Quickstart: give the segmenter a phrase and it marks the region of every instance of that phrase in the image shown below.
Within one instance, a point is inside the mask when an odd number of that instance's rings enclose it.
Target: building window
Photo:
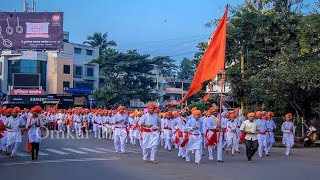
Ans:
[[[74,71],[74,76],[78,77],[82,77],[82,66],[75,66]]]
[[[64,74],[70,74],[70,65],[64,65],[63,70]]]
[[[88,55],[92,56],[93,54],[93,50],[90,50],[86,49],[86,55]]]
[[[2,65],[3,65],[1,61],[0,63],[0,75],[2,75]]]
[[[87,68],[86,69],[86,76],[89,77],[93,77],[94,75],[94,68],[89,67]]]
[[[81,48],[76,48],[75,46],[74,51],[74,53],[77,54],[81,54]]]
[[[63,88],[69,88],[70,86],[70,82],[66,81],[63,81]]]

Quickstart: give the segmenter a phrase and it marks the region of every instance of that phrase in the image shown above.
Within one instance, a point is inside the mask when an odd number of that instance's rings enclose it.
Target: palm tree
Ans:
[[[116,46],[117,46],[116,42],[114,41],[108,41],[107,37],[108,35],[108,33],[107,32],[103,34],[104,33],[98,32],[94,32],[93,35],[91,35],[87,37],[87,41],[83,42],[83,44],[88,44],[93,47],[99,47],[99,54],[101,55],[103,51],[109,47]]]

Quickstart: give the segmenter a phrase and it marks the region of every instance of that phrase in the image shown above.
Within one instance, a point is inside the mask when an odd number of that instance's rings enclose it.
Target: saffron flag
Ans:
[[[203,99],[204,101],[208,101],[210,97],[210,93],[209,93],[207,94],[203,97]]]
[[[220,70],[224,69],[226,42],[227,20],[228,6],[227,4],[224,14],[217,27],[217,28],[210,41],[208,47],[205,52],[202,58],[196,71],[193,79],[191,83],[190,88],[183,98],[180,102],[181,105],[186,99],[187,99],[194,94],[200,90],[201,90],[202,86],[203,83],[208,80],[216,77],[216,76]]]

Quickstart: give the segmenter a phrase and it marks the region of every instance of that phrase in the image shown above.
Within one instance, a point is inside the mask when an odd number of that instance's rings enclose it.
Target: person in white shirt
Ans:
[[[185,153],[186,153],[184,145],[182,148],[181,144],[185,139],[187,134],[184,128],[188,120],[187,119],[187,115],[188,113],[186,109],[183,109],[181,112],[181,116],[176,118],[175,117],[174,124],[174,131],[175,129],[174,142],[176,146],[178,146],[179,151],[178,152],[178,157],[183,157],[181,158],[185,159]]]
[[[39,113],[40,115],[42,111],[41,107],[37,106],[36,106],[31,109],[32,115],[28,120],[26,124],[26,128],[28,129],[28,138],[29,142],[31,145],[31,152],[32,160],[36,160],[38,159],[39,147],[41,140],[41,128],[43,125],[43,124],[39,116]]]
[[[22,139],[21,132],[21,128],[23,128],[25,127],[25,123],[23,119],[18,116],[18,114],[20,111],[21,110],[17,107],[16,107],[12,109],[12,116],[6,121],[5,125],[7,128],[7,144],[6,146],[9,153],[11,153],[11,157],[16,157],[16,155],[20,142],[21,144]]]
[[[240,137],[241,133],[240,128],[241,125],[244,120],[245,117],[241,115],[240,115],[235,119],[237,126],[237,131],[236,129],[237,135],[237,139],[235,145],[235,151],[239,153],[240,153],[239,148],[240,141]]]
[[[148,112],[141,116],[140,121],[139,119],[139,124],[141,128],[141,135],[140,144],[142,151],[143,158],[142,158],[144,162],[148,162],[147,157],[148,159],[149,149],[151,149],[150,156],[150,162],[154,163],[158,163],[155,159],[157,148],[159,144],[160,138],[160,132],[161,121],[159,116],[155,112],[156,108],[157,110],[157,105],[153,104],[148,104],[147,106]]]
[[[62,111],[64,110],[60,110],[58,114],[56,116],[58,128],[58,132],[62,132],[64,128],[65,116],[64,112]]]
[[[117,109],[118,112],[113,118],[114,130],[114,145],[116,152],[126,153],[126,140],[128,135],[127,133],[126,126],[128,123],[128,115],[124,113],[125,109],[125,106],[119,106]]]
[[[129,128],[130,144],[135,145],[136,145],[137,135],[137,131],[138,131],[136,126],[137,120],[138,120],[136,116],[137,116],[137,112],[134,112],[130,114],[129,117],[129,125],[128,123]]]
[[[212,112],[208,111],[205,114],[206,118],[204,120],[203,125],[203,129],[205,134],[204,137],[207,140],[205,140],[208,151],[209,156],[209,160],[213,160],[213,149],[214,147],[217,143],[217,135],[218,131],[217,129],[217,125],[214,120],[215,119],[212,119],[216,117],[212,116]]]
[[[81,126],[82,128],[82,115],[81,115],[79,110],[76,110],[74,114],[73,119],[75,126],[75,130],[77,135],[80,136],[82,133]]]
[[[172,134],[173,136],[172,127],[173,123],[172,121],[173,113],[170,111],[169,111],[165,113],[163,121],[161,123],[161,127],[164,139],[164,149],[171,151],[172,145]]]
[[[227,123],[226,138],[227,136],[227,147],[226,149],[227,155],[230,150],[231,150],[232,155],[234,156],[235,149],[237,141],[238,141],[237,131],[237,122],[235,120],[237,116],[233,113],[232,113],[230,114],[229,115],[229,121]]]
[[[112,122],[112,111],[110,110],[109,112],[108,110],[108,114],[106,118],[106,139],[112,139],[112,124],[111,126]]]
[[[245,120],[241,125],[240,129],[244,134],[245,132],[245,138],[246,152],[247,158],[249,162],[252,162],[252,158],[256,152],[258,148],[258,142],[257,133],[258,131],[257,124],[254,120],[255,113],[250,113],[247,115],[248,119],[249,120]]]
[[[267,146],[268,142],[267,129],[268,131],[267,123],[266,119],[265,121],[264,113],[260,111],[257,111],[256,114],[257,119],[256,120],[257,125],[258,129],[258,133],[257,138],[258,136],[258,142],[259,146],[258,147],[258,154],[261,159],[262,157],[263,151],[264,149],[267,156],[268,156]]]
[[[267,150],[269,155],[271,150],[271,149],[274,143],[275,143],[275,139],[274,132],[276,128],[277,128],[275,123],[273,119],[274,115],[274,113],[272,112],[268,112],[266,116],[268,131],[268,139]]]
[[[199,110],[195,110],[193,111],[192,112],[193,118],[189,120],[188,121],[185,126],[185,128],[188,132],[188,140],[185,146],[186,150],[186,161],[189,162],[190,162],[190,153],[193,149],[195,152],[195,162],[196,164],[200,164],[201,158],[201,148],[202,150],[203,140],[202,135],[203,133],[201,117],[201,111]]]
[[[294,136],[295,128],[293,122],[291,121],[292,117],[292,115],[293,114],[289,113],[285,115],[285,123],[284,121],[281,127],[281,131],[283,132],[283,139],[282,141],[283,143],[286,147],[285,153],[288,157],[290,154],[290,149],[293,147],[294,143]]]

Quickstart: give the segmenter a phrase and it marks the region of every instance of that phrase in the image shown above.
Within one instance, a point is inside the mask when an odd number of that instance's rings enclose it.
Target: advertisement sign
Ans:
[[[63,12],[0,12],[0,49],[31,49],[35,50],[39,49],[54,50],[63,50]]]
[[[43,104],[43,101],[46,100],[47,97],[45,96],[17,96],[9,95],[8,98],[9,103],[12,104]]]
[[[11,95],[44,95],[44,90],[42,89],[12,89],[11,91]]]

